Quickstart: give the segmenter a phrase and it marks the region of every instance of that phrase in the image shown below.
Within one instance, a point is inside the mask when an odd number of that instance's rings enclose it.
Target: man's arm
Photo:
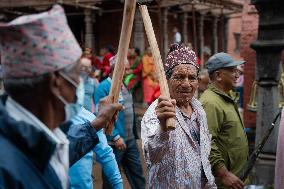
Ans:
[[[98,114],[95,120],[91,122],[87,122],[82,125],[74,125],[70,127],[67,138],[68,138],[70,142],[69,147],[69,152],[70,166],[72,165],[91,150],[99,141],[97,134],[97,131],[103,128],[105,128],[112,119],[115,114],[123,108],[120,104],[111,104],[109,98],[105,98],[100,101],[100,104]]]
[[[68,139],[70,143],[69,146],[69,159],[70,167],[80,159],[86,154],[99,143],[99,139],[97,135],[97,129],[93,128],[90,122],[86,122],[86,123],[79,125],[72,125],[69,130],[67,136]]]
[[[170,131],[165,131],[165,125],[166,119],[171,117],[175,117],[175,104],[173,104],[167,99],[160,97],[158,100],[158,104],[156,102],[151,105],[143,117],[141,124],[141,130],[142,146],[144,150],[145,157],[147,164],[155,163],[160,161],[168,151],[169,145],[168,147],[168,142],[170,138]],[[161,102],[165,100],[167,102]]]
[[[100,142],[98,145],[97,144],[93,150],[96,154],[96,159],[100,164],[102,168],[105,175],[107,175],[109,181],[114,189],[123,189],[123,183],[119,169],[114,155],[113,152],[112,148],[108,145],[107,140],[105,134],[101,131],[97,132]]]
[[[109,95],[110,89],[110,85],[107,85],[107,83],[101,83],[97,88],[96,92],[95,90],[95,94],[94,97],[95,95],[94,101],[96,109],[98,109],[99,104],[100,102],[100,100]],[[116,127],[116,124],[114,124],[113,131],[112,130],[112,135],[107,137],[110,140],[114,140],[114,141],[119,139],[120,138],[119,133]]]
[[[212,135],[211,144],[210,162],[214,173],[220,168],[225,166],[225,162],[222,156],[217,144],[218,134],[220,132],[221,128],[222,115],[223,113],[218,110],[215,105],[208,102],[203,104],[203,107],[206,113],[207,120],[208,124],[208,128],[211,135]]]
[[[220,132],[222,124],[223,117],[223,112],[219,112],[221,111],[214,105],[209,102],[206,103],[203,103],[203,107],[206,113],[208,124],[209,131],[212,136],[211,145],[211,150],[210,155],[209,157],[213,172],[217,177],[221,178],[222,182],[227,186],[230,187],[234,187],[238,189],[240,188],[240,189],[244,187],[244,185],[242,181],[236,176],[228,170],[225,164],[225,162],[223,158],[216,142],[218,137],[218,133]]]

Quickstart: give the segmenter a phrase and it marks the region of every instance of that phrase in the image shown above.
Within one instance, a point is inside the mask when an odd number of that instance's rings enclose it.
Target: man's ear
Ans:
[[[58,73],[59,72],[54,72],[50,74],[50,80],[49,84],[50,90],[55,96],[57,96],[61,94],[61,90],[63,89],[61,89],[63,84],[63,80]]]
[[[198,78],[198,83],[202,82],[201,81],[201,77],[199,75],[198,77],[197,80]]]
[[[217,81],[221,81],[222,79],[220,76],[221,72],[219,71],[215,71],[215,77]]]

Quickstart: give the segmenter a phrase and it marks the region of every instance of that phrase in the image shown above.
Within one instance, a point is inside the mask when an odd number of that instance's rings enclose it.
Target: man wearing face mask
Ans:
[[[93,161],[95,160],[101,165],[102,169],[107,176],[107,178],[113,189],[123,189],[123,184],[121,176],[112,148],[108,145],[106,137],[102,129],[97,134],[100,142],[88,153],[78,161],[71,167],[69,171],[70,183],[70,189],[93,189],[93,180],[92,175]],[[82,106],[78,114],[71,119],[72,123],[75,125],[81,124],[89,121],[93,121],[96,117],[92,112],[91,108],[92,104],[93,95],[95,86],[92,80],[89,76],[91,71],[87,68],[91,68],[91,61],[83,57],[80,62],[81,64],[81,79],[84,80],[84,84],[79,87],[78,101]],[[95,153],[95,159],[93,158]]]
[[[80,107],[76,102],[76,90],[79,84],[79,68],[78,61],[81,56],[82,52],[69,27],[62,7],[56,5],[50,11],[34,15],[23,16],[5,24],[0,24],[0,47],[1,61],[4,71],[4,85],[7,95],[1,97],[0,108],[0,148],[5,150],[0,150],[0,188],[11,189],[64,189],[68,188],[68,170],[71,165],[92,149],[98,142],[97,131],[104,127],[117,111],[122,107],[117,104],[109,104],[107,98],[101,102],[97,118],[92,122],[87,122],[80,126],[68,127],[70,123],[69,119],[78,113]],[[68,137],[61,131],[68,130]]]
[[[118,101],[124,106],[123,111],[119,112],[117,120],[114,124],[114,128],[112,134],[107,136],[108,142],[110,146],[112,146],[115,157],[119,165],[123,167],[129,183],[132,189],[145,189],[145,181],[142,168],[139,151],[137,147],[136,141],[137,137],[134,112],[133,103],[131,92],[127,89],[125,85],[122,85],[121,92],[120,92]],[[97,89],[95,96],[95,104],[98,105],[99,100],[103,98],[109,94],[111,86],[112,79],[111,79],[116,61],[116,55],[110,59],[110,69],[111,67],[110,77],[101,82]],[[104,170],[103,179],[103,188],[106,189],[112,188],[111,183],[108,182],[108,175]],[[125,64],[125,74],[130,67],[128,60]]]

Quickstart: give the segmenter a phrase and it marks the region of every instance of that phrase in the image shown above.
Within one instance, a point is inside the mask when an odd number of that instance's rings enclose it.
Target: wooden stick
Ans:
[[[155,34],[153,29],[151,20],[146,5],[141,5],[139,7],[142,17],[144,23],[145,29],[147,36],[151,49],[154,61],[156,65],[156,71],[158,75],[159,84],[160,84],[161,95],[166,97],[170,99],[170,95],[168,86],[162,61],[162,60],[159,49],[156,39]],[[175,129],[175,119],[173,118],[171,118],[166,121],[166,125],[168,130],[171,130]]]
[[[134,0],[125,0],[123,19],[118,49],[117,58],[117,62],[115,65],[114,71],[113,73],[111,87],[109,96],[110,96],[112,102],[114,103],[118,102],[119,94],[121,89],[123,77],[125,69],[125,64],[129,47],[130,39],[131,36],[134,17],[135,10],[136,6],[136,1]],[[112,132],[114,122],[114,120],[107,126],[106,131],[107,136],[112,134]]]

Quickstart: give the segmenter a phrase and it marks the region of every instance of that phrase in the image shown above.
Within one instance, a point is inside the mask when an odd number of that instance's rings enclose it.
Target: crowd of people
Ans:
[[[191,48],[181,43],[176,43],[171,46],[164,65],[165,72],[171,99],[161,96],[151,49],[147,48],[143,56],[138,48],[130,48],[125,66],[125,71],[118,102],[113,104],[108,96],[113,82],[112,75],[118,58],[110,44],[100,50],[100,56],[96,56],[90,47],[82,50],[69,28],[63,8],[56,4],[51,10],[38,14],[22,16],[8,23],[0,24],[0,44],[5,93],[0,98],[0,171],[0,189],[93,189],[92,169],[94,160],[102,166],[103,189],[120,189],[124,188],[120,166],[124,172],[132,189],[142,189],[147,187],[155,189],[242,189],[249,180],[242,180],[238,177],[248,159],[248,143],[242,119],[237,104],[238,96],[234,89],[240,86],[243,61],[236,61],[228,53],[218,53],[208,58],[205,69],[200,70],[198,58]],[[143,101],[149,106],[141,121],[141,131],[142,147],[147,167],[145,179],[137,143],[138,138],[134,105],[134,101],[140,98],[143,93]],[[175,118],[175,130],[168,130],[166,122],[170,118]],[[114,120],[113,132],[107,136],[103,131]]]

